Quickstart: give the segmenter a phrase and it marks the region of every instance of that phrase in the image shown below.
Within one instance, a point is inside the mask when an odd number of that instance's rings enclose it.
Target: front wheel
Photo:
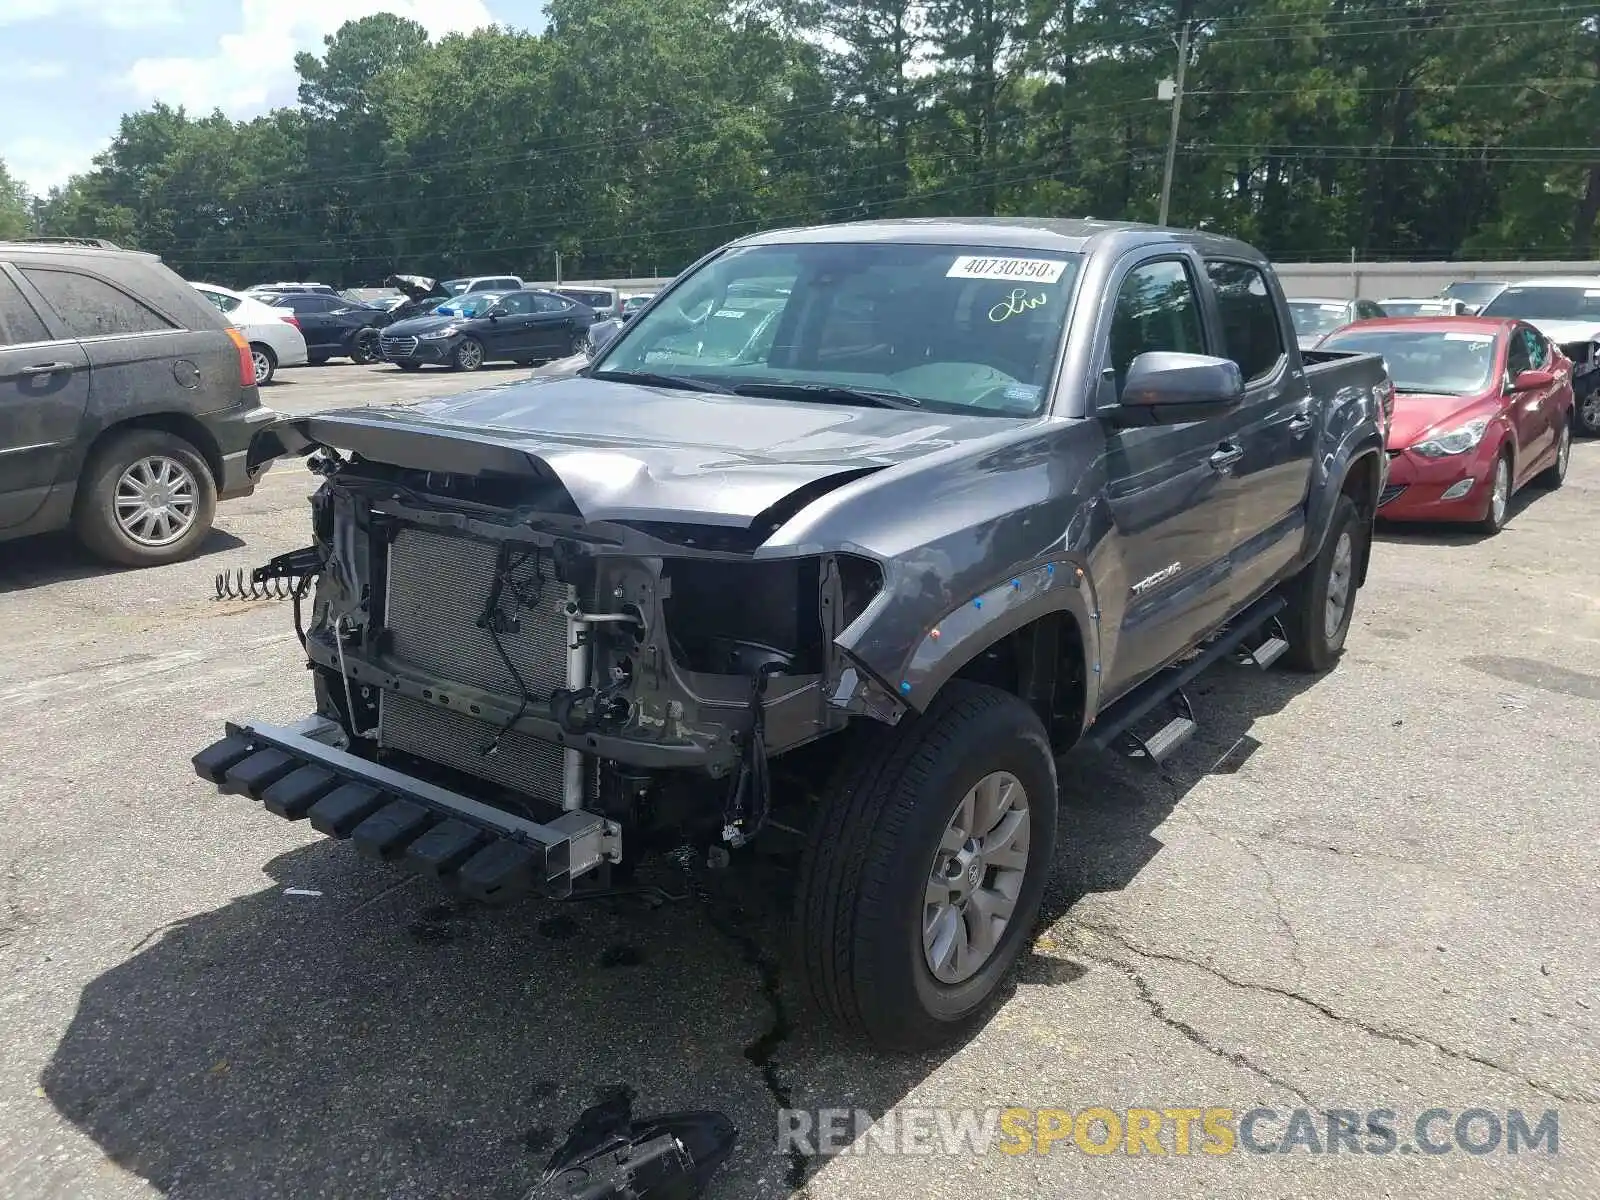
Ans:
[[[917,1051],[959,1038],[983,1017],[1005,976],[1029,942],[1053,860],[1058,800],[1055,767],[1045,731],[1034,711],[1020,699],[992,687],[954,680],[923,713],[858,741],[819,804],[801,863],[792,930],[793,950],[810,1003],[839,1025],[884,1050]]]
[[[1578,403],[1574,410],[1573,419],[1578,431],[1588,437],[1600,437],[1600,386],[1598,386]]]
[[[350,356],[351,362],[359,365],[366,365],[379,359],[379,335],[376,330],[368,328],[359,331],[352,340]]]
[[[1512,490],[1512,476],[1511,461],[1508,452],[1502,452],[1497,457],[1488,485],[1485,515],[1477,526],[1481,532],[1491,536],[1501,532],[1507,520]]]
[[[587,331],[582,331],[575,336],[572,346],[571,355],[582,355],[586,357],[592,357],[595,349],[591,334]]]
[[[466,337],[456,348],[451,359],[452,369],[463,371],[477,371],[483,366],[485,359],[484,346],[474,338]]]
[[[1366,551],[1370,530],[1353,500],[1343,493],[1337,499],[1326,536],[1318,555],[1286,587],[1287,604],[1282,621],[1289,646],[1283,662],[1293,670],[1318,673],[1332,668],[1342,651],[1352,619],[1360,564]]]

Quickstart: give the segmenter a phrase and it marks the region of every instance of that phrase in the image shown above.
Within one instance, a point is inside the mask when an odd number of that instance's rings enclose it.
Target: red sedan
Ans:
[[[1440,317],[1359,321],[1333,332],[1320,341],[1318,349],[1381,353],[1395,385],[1395,409],[1388,437],[1389,477],[1379,502],[1379,517],[1388,520],[1469,522],[1492,534],[1504,526],[1512,494],[1529,482],[1552,488],[1563,482],[1570,454],[1573,403],[1572,363],[1546,338],[1526,322],[1496,318]]]

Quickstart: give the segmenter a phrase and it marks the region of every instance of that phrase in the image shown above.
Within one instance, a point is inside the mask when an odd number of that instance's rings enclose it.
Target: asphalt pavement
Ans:
[[[1593,553],[1600,443],[1578,443],[1564,489],[1523,494],[1498,538],[1432,529],[1382,533],[1342,663],[1323,678],[1222,665],[1197,682],[1200,734],[1157,774],[1089,752],[1064,759],[1062,846],[1037,937],[996,1016],[967,1044],[927,1057],[875,1057],[796,1014],[781,969],[783,881],[739,870],[711,878],[703,896],[663,905],[529,903],[501,912],[469,907],[195,779],[188,758],[233,718],[295,719],[310,708],[286,603],[215,601],[212,577],[305,544],[309,473],[280,463],[252,497],[223,505],[205,554],[186,564],[138,573],[101,568],[58,537],[0,545],[0,1121],[0,1196],[37,1199],[359,1197],[518,1200],[583,1107],[612,1088],[630,1089],[638,1112],[721,1108],[742,1132],[712,1200],[991,1197],[1591,1197],[1600,1193],[1600,1073],[1596,778],[1600,776],[1600,564]],[[1270,1146],[1303,1108],[1325,1132],[1328,1111],[1394,1109],[1402,1145],[1389,1154],[1292,1144],[1286,1152],[1177,1153],[1088,1153],[1069,1136],[1044,1153],[890,1153],[927,1112],[1010,1108],[1267,1110],[1255,1137]],[[263,400],[285,412],[431,396],[522,378],[519,368],[462,376],[335,364],[282,373]],[[1416,1113],[1467,1109],[1559,1115],[1558,1149],[1425,1152],[1410,1136]],[[879,1123],[850,1153],[822,1159],[778,1145],[778,1108],[863,1110]],[[676,892],[684,881],[666,865],[651,878]]]

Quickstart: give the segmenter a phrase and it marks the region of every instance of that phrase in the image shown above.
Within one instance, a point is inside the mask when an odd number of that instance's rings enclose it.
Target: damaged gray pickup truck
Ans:
[[[293,727],[238,723],[194,760],[202,778],[484,901],[607,888],[644,856],[690,844],[719,857],[760,842],[799,859],[793,923],[796,977],[818,1009],[885,1049],[946,1042],[977,1021],[1029,939],[1052,863],[1057,823],[1056,755],[1082,742],[1156,764],[1196,728],[1182,685],[1220,657],[1324,671],[1339,656],[1367,565],[1392,387],[1377,356],[1300,351],[1272,268],[1240,242],[1170,229],[1065,220],[921,220],[778,231],[736,241],[687,270],[576,377],[526,381],[409,407],[345,410],[281,421],[258,436],[255,459],[302,454],[325,480],[311,501],[313,545],[257,570],[258,579],[296,577],[295,620],[314,679],[316,713]]]

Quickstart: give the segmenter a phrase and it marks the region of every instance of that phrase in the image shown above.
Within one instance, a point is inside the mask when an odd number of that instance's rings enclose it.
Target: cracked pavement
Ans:
[[[707,879],[707,897],[662,906],[533,904],[491,913],[458,902],[194,780],[187,759],[228,718],[294,719],[309,701],[283,602],[213,602],[211,576],[302,545],[309,474],[280,465],[252,498],[224,505],[208,553],[186,565],[135,574],[101,570],[55,538],[0,548],[0,700],[0,816],[0,1198],[521,1198],[577,1113],[605,1087],[632,1087],[637,1112],[720,1107],[742,1131],[711,1200],[1017,1197],[1589,1197],[1600,1193],[1599,906],[1591,880],[1600,834],[1592,783],[1600,766],[1600,565],[1591,551],[1600,485],[1600,443],[1578,443],[1566,487],[1519,497],[1508,530],[1493,540],[1434,530],[1382,533],[1342,665],[1323,679],[1221,666],[1192,689],[1201,732],[1157,774],[1087,753],[1063,759],[1062,843],[1036,939],[996,1015],[966,1044],[936,1055],[883,1059],[838,1042],[788,1005],[778,963],[786,881],[739,870]],[[814,1162],[778,1149],[775,1105],[806,1108],[1183,1107],[1397,1110],[1397,1128],[1426,1108],[1560,1111],[1560,1153],[1084,1155],[1067,1140],[1043,1155],[891,1156],[872,1150]],[[284,373],[265,400],[290,411],[460,390],[457,376],[336,366]],[[654,880],[677,892],[684,879],[665,865]]]

